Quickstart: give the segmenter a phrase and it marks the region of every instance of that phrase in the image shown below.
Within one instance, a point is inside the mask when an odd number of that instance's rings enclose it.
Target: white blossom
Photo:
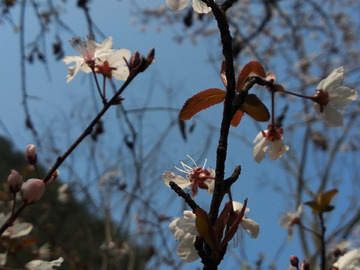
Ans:
[[[176,11],[181,10],[183,10],[190,2],[190,0],[166,0],[166,3],[169,8]],[[199,13],[207,13],[211,11],[211,8],[206,5],[205,3],[200,0],[193,0],[192,2],[192,6],[195,11]]]
[[[293,231],[292,229],[293,225],[298,224],[299,224],[300,220],[300,216],[303,210],[303,208],[302,204],[300,204],[296,212],[288,212],[284,213],[279,221],[281,227],[287,228],[287,234],[288,232],[287,241],[291,241],[291,240],[293,236]]]
[[[61,257],[56,260],[48,262],[47,261],[39,260],[35,260],[31,261],[24,266],[24,269],[27,270],[52,270],[56,267],[60,267],[60,266],[64,259]]]
[[[240,224],[242,228],[243,229],[247,231],[251,237],[256,238],[258,237],[260,229],[259,224],[254,221],[246,216],[244,215]],[[233,201],[233,205],[234,211],[241,211],[243,207],[243,204],[239,202],[235,201]],[[249,208],[246,208],[245,213],[247,213],[250,211]]]
[[[360,248],[358,248],[348,252],[339,258],[337,262],[333,264],[332,268],[334,269],[345,270],[359,270],[360,268],[359,266],[360,262]]]
[[[196,238],[197,231],[196,226],[194,222],[196,218],[196,215],[190,211],[187,210],[182,213],[184,213],[184,218],[176,218],[170,223],[169,228],[174,235],[174,240],[181,240],[177,250],[177,255],[181,258],[186,262],[192,262],[200,258],[194,246]]]
[[[321,81],[317,87],[317,94],[313,98],[314,103],[314,107],[319,117],[324,117],[325,121],[329,126],[334,127],[343,126],[343,119],[340,113],[336,108],[341,108],[346,106],[353,102],[357,97],[357,92],[354,90],[344,86],[342,86],[335,88],[343,79],[344,67],[339,67],[341,68],[336,69],[325,79]]]

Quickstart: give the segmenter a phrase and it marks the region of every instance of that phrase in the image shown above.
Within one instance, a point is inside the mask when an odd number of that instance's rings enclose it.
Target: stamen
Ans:
[[[194,169],[193,168],[187,165],[182,161],[179,162],[182,164],[183,168],[189,172],[190,172]]]
[[[206,156],[204,164],[202,168],[204,169],[206,165],[207,161],[207,157]]]
[[[194,160],[187,154],[185,155],[194,163],[195,167],[199,167],[198,166]]]
[[[173,166],[173,167],[181,172],[186,173],[184,174],[188,174],[188,172],[179,168],[174,165]]]

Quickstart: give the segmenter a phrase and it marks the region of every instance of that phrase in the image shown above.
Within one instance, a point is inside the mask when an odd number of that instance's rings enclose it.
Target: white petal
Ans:
[[[259,229],[259,224],[245,216],[244,216],[240,224],[242,228],[248,232],[253,238],[257,238],[259,234],[260,228]]]
[[[324,118],[327,124],[331,127],[338,127],[343,126],[343,120],[341,115],[338,111],[338,110],[334,108],[329,105],[326,105],[324,109]]]
[[[284,151],[286,151],[289,149],[287,145],[286,147],[283,142],[283,139],[281,139],[277,141],[271,143],[269,151],[269,156],[271,160],[275,160],[283,155]]]
[[[293,214],[289,212],[285,212],[287,213],[284,213],[279,221],[280,225],[280,226],[285,228],[288,227],[292,219],[293,215]]]
[[[237,211],[241,211],[243,207],[243,204],[239,202],[235,201],[233,201],[233,208],[235,212]],[[248,213],[250,211],[249,208],[246,208],[245,213]]]
[[[263,137],[257,145],[255,145],[253,152],[254,158],[257,163],[260,163],[261,161],[265,156],[265,155],[269,142],[266,138]],[[256,138],[255,139],[256,141]]]
[[[66,78],[67,78],[67,81],[65,82],[70,82],[72,80],[79,70],[81,65],[79,62],[75,62],[77,63],[73,66],[68,68],[68,74]]]
[[[320,107],[318,103],[315,102],[314,104],[314,108],[317,113],[320,119],[321,117],[322,119],[323,115],[320,111]]]
[[[196,12],[201,13],[207,13],[211,11],[211,8],[206,5],[208,4],[206,4],[200,0],[193,0],[192,5],[193,8]]]
[[[10,238],[17,238],[21,237],[26,236],[32,231],[33,227],[33,225],[29,223],[25,223],[26,222],[22,223],[15,223],[14,226],[13,226],[8,229],[13,228],[13,234],[10,235]],[[5,233],[4,234],[5,236]]]
[[[348,252],[339,258],[337,262],[333,264],[337,267],[341,270],[350,270],[354,268],[355,264],[358,264],[360,260],[360,248],[359,248]]]
[[[354,101],[357,97],[357,92],[354,90],[347,87],[339,87],[329,92],[329,96],[330,102],[336,106],[337,107],[344,107],[348,105]]]
[[[84,62],[84,58],[79,56],[64,56],[62,60],[66,65],[72,62],[78,62],[82,63]]]
[[[322,89],[326,91],[330,91],[341,82],[343,78],[343,74],[344,70],[343,67],[339,67],[341,68],[336,69],[324,80],[319,84],[323,83],[322,87],[316,89]]]
[[[60,267],[61,263],[63,262],[63,258],[61,257],[58,259],[50,262],[39,260],[34,260],[26,264],[24,267],[27,270],[53,270],[55,266],[56,267]]]
[[[3,266],[6,264],[7,260],[7,254],[5,253],[0,253],[0,265]]]
[[[101,52],[109,50],[111,50],[112,44],[113,46],[113,41],[112,37],[110,37],[106,38],[101,44],[97,44],[96,42],[96,48],[97,46],[96,50],[97,52]]]
[[[176,176],[173,172],[167,171],[165,171],[162,176],[162,178],[165,184],[169,186],[170,186],[169,183],[171,181],[175,182],[179,187],[183,189],[191,185],[191,182],[187,179],[184,178],[180,176]]]
[[[178,11],[176,10],[181,10],[185,8],[190,2],[190,0],[166,0],[166,4],[170,9],[174,10]]]
[[[178,219],[174,219],[169,225],[169,228],[174,235],[174,239],[177,240],[184,238],[187,234],[194,234],[192,233],[196,232],[196,226],[191,219],[185,218],[176,218]]]
[[[186,262],[193,262],[199,258],[199,256],[194,246],[195,241],[197,236],[188,234],[183,238],[178,247],[177,252],[178,256],[184,260]]]
[[[204,182],[206,183],[208,187],[207,192],[208,194],[212,194],[214,191],[215,184],[215,180],[213,179],[206,179]]]
[[[112,54],[108,55],[107,58],[108,61],[110,66],[114,67],[121,66],[125,66],[126,64],[124,57],[128,62],[132,53],[128,50],[126,49],[118,49],[120,50],[115,50]]]
[[[88,73],[92,72],[92,69],[87,65],[89,64],[85,63],[81,65],[80,68],[83,72]]]
[[[263,130],[263,131],[259,132],[255,138],[253,142],[254,143],[264,138],[263,133],[264,132],[266,134],[267,134],[267,130]]]
[[[196,216],[193,212],[189,210],[185,210],[184,212],[183,210],[184,217],[187,218],[188,218],[194,221],[196,220]]]
[[[129,71],[128,67],[118,67],[117,69],[112,71],[112,74],[116,80],[125,80],[127,79],[129,75]]]

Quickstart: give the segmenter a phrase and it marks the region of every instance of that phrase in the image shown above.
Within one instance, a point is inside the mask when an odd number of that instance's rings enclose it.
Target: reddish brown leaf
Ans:
[[[243,110],[250,116],[257,121],[261,122],[265,122],[269,121],[270,117],[270,116],[269,112],[267,108],[258,97],[254,94],[248,94],[242,107]]]
[[[237,127],[239,124],[244,114],[244,113],[240,108],[235,114],[232,119],[231,121],[231,125],[235,127]]]
[[[238,228],[238,227],[242,220],[247,206],[247,199],[245,199],[242,210],[237,214],[236,218],[231,224],[230,228],[225,235],[220,245],[220,248],[224,247],[233,237],[235,234]]]
[[[212,248],[216,248],[216,242],[214,230],[210,220],[206,212],[198,206],[196,208],[196,227],[201,236],[203,236],[206,243]]]
[[[264,78],[267,76],[263,67],[259,62],[255,61],[250,61],[252,62],[247,63],[241,71],[239,75],[235,90],[236,92],[241,91],[244,84],[247,78],[252,75],[257,75]]]
[[[42,240],[36,237],[28,237],[26,238],[21,240],[21,248],[25,248],[37,242],[39,242]]]
[[[214,228],[217,246],[221,243],[221,239],[222,239],[224,233],[224,229],[227,223],[229,218],[229,214],[232,209],[232,206],[230,202],[227,202],[225,205],[223,210],[218,218],[215,223]]]
[[[224,100],[225,99],[226,91],[216,88],[212,88],[208,89],[198,93],[186,101],[180,112],[180,119],[183,120],[188,120],[192,117],[197,113]]]

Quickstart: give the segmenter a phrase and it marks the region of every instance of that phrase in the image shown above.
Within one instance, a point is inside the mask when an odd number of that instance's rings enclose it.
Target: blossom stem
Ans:
[[[32,165],[35,167],[35,170],[40,180],[41,178],[42,180],[41,175],[36,165],[37,164]]]
[[[20,215],[23,211],[28,205],[27,203],[23,203],[17,211],[9,217],[7,221],[1,226],[0,231],[0,237],[6,230],[6,229],[13,225],[13,224],[15,221]]]
[[[45,176],[43,180],[46,183],[50,180],[53,174],[63,162],[75,149],[82,141],[82,140],[90,134],[95,126],[99,121],[101,118],[117,99],[137,75],[139,73],[133,73],[135,74],[130,74],[129,76],[122,86],[104,106],[98,114],[91,122],[83,132],[61,157],[60,155],[51,168]]]
[[[307,96],[291,92],[285,90],[281,90],[280,92],[296,96],[298,97],[312,100],[314,98],[311,96]]]
[[[16,208],[16,193],[13,193],[13,204],[11,216],[13,216]]]
[[[94,69],[92,67],[92,70],[94,77],[97,87],[99,93],[102,100],[104,101],[105,99],[101,92],[101,91],[97,77]]]
[[[105,104],[106,100],[106,78],[104,74],[103,76],[103,101]]]
[[[301,224],[298,224],[301,228],[312,233],[316,236],[320,238],[321,240],[321,235],[318,233],[306,227],[300,223]]]

